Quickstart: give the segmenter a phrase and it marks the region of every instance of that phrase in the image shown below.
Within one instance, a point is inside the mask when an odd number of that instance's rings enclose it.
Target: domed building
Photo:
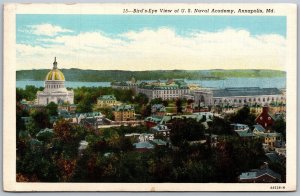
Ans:
[[[45,87],[43,91],[38,91],[37,94],[37,104],[40,105],[46,105],[50,103],[51,102],[53,102],[57,104],[73,104],[74,100],[74,94],[73,90],[67,90],[65,87],[65,78],[63,74],[57,67],[56,56],[53,64],[53,68],[46,76],[44,86]]]

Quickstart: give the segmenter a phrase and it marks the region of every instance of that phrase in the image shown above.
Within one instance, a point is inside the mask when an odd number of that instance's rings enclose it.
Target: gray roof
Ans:
[[[115,111],[133,111],[134,109],[135,108],[131,105],[119,105],[121,106],[116,106],[112,109]]]
[[[167,126],[159,124],[160,125],[155,126],[150,129],[153,131],[159,131],[157,132],[162,131],[169,131],[170,130]]]
[[[255,135],[253,133],[246,131],[235,131],[239,136],[240,137],[254,137]]]
[[[264,132],[265,130],[266,129],[259,124],[255,125],[252,125],[255,127],[253,128],[260,132]]]
[[[161,82],[159,80],[156,82],[148,82],[150,83],[144,82],[140,83],[139,88],[146,89],[166,90],[173,89],[188,89],[187,83],[185,81],[181,80],[175,80],[171,83]]]
[[[154,145],[149,142],[138,142],[140,143],[135,143],[132,145],[136,146],[134,147],[138,149],[141,148],[153,149],[154,147]]]
[[[278,179],[281,180],[281,175],[277,173],[272,170],[267,168],[268,169],[254,169],[249,172],[245,172],[240,175],[239,178],[242,179],[254,179],[266,174],[268,174],[268,175]]]
[[[267,174],[273,177],[281,180],[281,175],[277,173],[272,170],[267,168],[268,169],[256,169],[250,170],[257,173],[257,175],[256,173],[257,177],[261,176],[265,174]]]
[[[154,139],[151,141],[150,142],[155,144],[156,145],[162,146],[166,146],[167,142],[160,139]]]
[[[239,177],[241,179],[251,179],[256,178],[256,172],[246,172],[242,173]]]
[[[267,153],[265,154],[268,158],[270,161],[275,162],[280,162],[281,160],[280,156],[276,153],[272,152],[271,153]]]
[[[155,104],[151,106],[151,109],[156,112],[158,111],[161,112],[165,112],[166,110],[165,106],[162,104]]]
[[[161,122],[162,118],[163,117],[153,116],[148,116],[150,117],[146,117],[145,120],[145,121],[157,123]]]
[[[53,134],[53,132],[54,134],[53,129],[46,128],[41,130],[35,135],[38,137],[42,134],[47,133]]]
[[[102,96],[97,99],[99,100],[116,100],[116,97],[113,95],[102,95]]]
[[[240,88],[229,88],[213,90],[213,97],[222,97],[247,96],[268,95],[277,95],[281,94],[280,90],[276,88],[268,88],[250,87],[242,87]]]

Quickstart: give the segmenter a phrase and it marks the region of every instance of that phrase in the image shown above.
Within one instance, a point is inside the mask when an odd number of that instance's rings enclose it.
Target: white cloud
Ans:
[[[193,32],[193,34],[182,36],[176,34],[174,30],[166,28],[155,30],[146,29],[138,32],[130,31],[121,35],[117,38],[112,38],[100,32],[87,32],[76,35],[64,35],[58,36],[52,39],[43,40],[50,43],[47,47],[33,46],[22,44],[17,45],[18,58],[17,56],[18,69],[28,69],[51,68],[52,64],[52,58],[57,55],[59,67],[68,68],[95,69],[104,70],[116,69],[121,70],[149,70],[172,69],[268,69],[285,70],[286,44],[286,39],[282,36],[273,34],[254,36],[246,30],[227,29],[217,32]]]
[[[67,33],[72,32],[72,30],[66,29],[59,26],[54,25],[50,24],[41,24],[37,25],[29,25],[28,27],[30,32],[36,35],[54,36],[60,33]]]

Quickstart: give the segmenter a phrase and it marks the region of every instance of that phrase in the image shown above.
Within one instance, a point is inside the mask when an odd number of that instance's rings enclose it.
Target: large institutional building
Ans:
[[[241,106],[245,104],[256,104],[263,105],[273,103],[286,103],[285,93],[276,88],[270,88],[248,87],[238,87],[236,88],[215,89],[213,90],[204,90],[194,91],[194,96],[195,104],[199,104],[207,106],[212,105],[224,105]]]
[[[138,86],[137,91],[138,93],[142,93],[146,95],[151,100],[157,98],[162,98],[163,100],[167,100],[181,98],[186,94],[189,94],[189,89],[186,83],[182,80],[169,80],[166,82],[160,82],[160,81],[149,83],[142,83]]]
[[[57,67],[56,56],[53,64],[53,68],[46,76],[44,86],[44,90],[42,91],[38,91],[37,94],[37,104],[40,105],[46,105],[50,103],[51,102],[53,102],[57,104],[73,104],[74,100],[74,94],[73,90],[67,90],[65,87],[65,78],[63,74]]]
[[[221,89],[207,89],[198,87],[194,88],[190,83],[189,85],[183,80],[169,80],[165,82],[158,81],[152,82],[140,82],[138,83],[134,80],[130,81],[124,82],[118,82],[112,83],[112,88],[125,89],[133,89],[137,93],[142,93],[146,95],[150,100],[157,98],[162,98],[163,100],[167,100],[180,98],[193,99],[194,101],[194,106],[217,106],[215,105],[224,106],[242,106],[246,104],[251,105],[264,105],[273,103],[274,104],[286,104],[286,99],[285,90],[281,90],[277,88],[244,87],[237,87]]]

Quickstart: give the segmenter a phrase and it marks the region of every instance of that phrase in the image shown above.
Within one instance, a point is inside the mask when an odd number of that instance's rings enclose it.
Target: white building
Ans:
[[[37,94],[37,104],[40,105],[46,105],[52,102],[56,103],[56,104],[60,103],[64,103],[73,104],[74,102],[74,94],[73,90],[67,90],[65,87],[65,78],[63,74],[57,67],[56,56],[53,64],[53,68],[46,76],[44,86],[44,90],[42,91],[38,91]]]
[[[263,105],[273,103],[285,103],[286,101],[285,94],[276,88],[270,88],[248,87],[238,87],[234,88],[217,89],[209,90],[198,90],[193,92],[195,101],[194,105],[196,106],[200,104],[200,106],[219,105],[242,106],[245,104],[255,105],[253,104]]]
[[[189,88],[186,83],[182,80],[168,80],[167,82],[163,82],[157,81],[158,82],[145,83],[145,82],[140,84],[137,89],[137,93],[142,93],[146,95],[150,100],[157,98],[161,98],[164,100],[170,100],[174,99],[181,98],[185,95],[190,93]]]

